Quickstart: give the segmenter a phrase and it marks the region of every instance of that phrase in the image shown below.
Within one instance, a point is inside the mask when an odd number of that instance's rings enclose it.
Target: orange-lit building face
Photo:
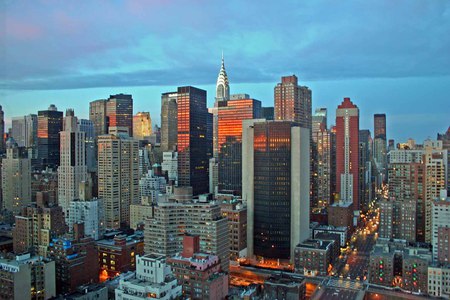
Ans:
[[[218,140],[219,162],[219,190],[225,190],[234,191],[241,194],[242,176],[241,164],[242,160],[242,121],[248,119],[261,118],[261,102],[254,99],[236,99],[238,100],[220,101],[218,109]]]

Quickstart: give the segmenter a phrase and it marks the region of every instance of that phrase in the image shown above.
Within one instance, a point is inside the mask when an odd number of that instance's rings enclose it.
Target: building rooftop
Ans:
[[[297,245],[296,248],[310,249],[327,250],[333,243],[333,241],[328,240],[312,239],[308,239]]]

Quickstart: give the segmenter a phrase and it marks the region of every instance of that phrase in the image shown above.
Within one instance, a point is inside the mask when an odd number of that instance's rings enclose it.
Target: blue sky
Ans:
[[[119,92],[134,94],[135,111],[150,111],[154,120],[159,123],[160,94],[184,85],[193,85],[207,90],[209,103],[213,103],[214,87],[220,65],[220,56],[223,49],[232,93],[247,93],[263,102],[265,106],[273,105],[273,88],[283,75],[297,74],[301,84],[309,86],[313,92],[313,107],[328,107],[332,124],[337,105],[348,95],[361,109],[361,128],[373,129],[373,113],[387,113],[389,139],[404,140],[411,136],[419,141],[445,131],[450,124],[450,1],[405,0],[401,1],[166,1],[5,1],[0,3],[0,103],[3,107],[7,118],[36,112],[54,102],[61,110],[72,107],[80,117],[87,117],[89,101],[106,97]]]

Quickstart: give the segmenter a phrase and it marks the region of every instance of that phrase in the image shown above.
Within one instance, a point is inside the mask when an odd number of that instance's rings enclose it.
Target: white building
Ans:
[[[74,224],[82,222],[84,223],[85,235],[91,237],[95,240],[99,240],[102,237],[104,229],[104,218],[103,203],[101,199],[94,198],[89,200],[82,200],[78,199],[71,201],[69,208],[69,214],[68,225],[70,230],[72,229]]]
[[[438,229],[442,227],[446,228],[450,228],[450,197],[447,197],[447,190],[441,190],[440,197],[433,201],[432,206],[432,214],[431,212],[432,220],[432,232],[431,241],[433,252],[433,260],[437,261],[438,257]]]
[[[450,266],[443,267],[433,266],[428,266],[428,295],[436,297],[442,297],[448,299],[450,298]]]
[[[149,203],[158,203],[158,195],[161,193],[165,193],[166,189],[166,181],[165,177],[155,176],[153,170],[149,170],[139,181],[140,198],[141,202],[143,197],[149,197]]]
[[[1,172],[2,178],[2,194],[3,198],[2,205],[2,209],[7,209],[17,215],[20,211],[22,206],[28,205],[31,201],[31,160],[27,158],[23,152],[23,148],[18,148],[14,139],[10,138],[6,143],[7,157],[2,160]]]
[[[163,152],[163,161],[161,167],[162,165],[162,171],[166,171],[168,175],[168,179],[174,182],[175,185],[179,184],[178,183],[178,152]]]
[[[58,203],[63,209],[65,216],[66,224],[69,219],[69,212],[70,202],[78,198],[79,192],[79,186],[81,182],[87,180],[86,152],[85,143],[85,132],[79,130],[77,119],[74,115],[74,111],[69,108],[63,121],[63,131],[60,132],[60,165],[58,168]]]
[[[182,286],[177,284],[177,280],[173,274],[172,274],[170,266],[166,264],[165,257],[160,255],[150,254],[143,256],[136,256],[136,271],[135,276],[127,279],[121,279],[118,286],[115,290],[115,300],[122,300],[155,299],[166,300],[174,299],[182,295]]]

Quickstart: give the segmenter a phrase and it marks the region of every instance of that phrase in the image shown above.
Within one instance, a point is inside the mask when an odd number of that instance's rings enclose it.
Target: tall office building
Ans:
[[[360,130],[359,133],[359,198],[359,202],[361,209],[365,212],[368,210],[370,201],[372,200],[372,155],[371,148],[372,141],[371,134],[369,130]]]
[[[218,102],[218,144],[219,158],[218,179],[219,191],[232,191],[241,194],[242,188],[242,124],[243,120],[260,118],[261,114],[261,101],[250,98],[248,94],[240,94],[238,95],[232,95],[230,100],[226,100]]]
[[[161,151],[163,152],[174,151],[177,144],[178,124],[178,114],[177,95],[176,91],[171,93],[163,93],[161,97]]]
[[[359,108],[351,102],[350,98],[344,98],[343,102],[338,107],[336,111],[336,187],[339,194],[341,203],[349,204],[353,204],[353,210],[359,210],[359,150]]]
[[[86,159],[86,163],[88,172],[96,172],[97,168],[96,142],[95,129],[94,123],[90,120],[84,119],[78,119],[78,125],[79,131],[85,133],[85,139]]]
[[[11,134],[14,139],[17,143],[19,147],[24,147],[28,148],[37,146],[37,128],[38,126],[37,115],[33,114],[19,117],[12,117],[12,123]]]
[[[63,123],[63,131],[60,132],[60,164],[58,168],[58,203],[62,208],[65,215],[66,222],[69,222],[69,209],[71,201],[77,199],[79,195],[79,189],[80,183],[87,180],[86,150],[85,145],[85,132],[79,130],[77,117],[74,114],[74,110],[68,108]]]
[[[207,132],[207,122],[206,91],[190,86],[179,87],[177,92],[178,114],[178,135],[177,139],[178,147],[178,186],[192,186],[194,195],[205,193],[209,192],[208,167],[208,161],[207,152],[208,148],[206,136]]]
[[[312,119],[312,149],[311,153],[313,166],[312,165],[311,198],[311,209],[325,207],[331,204],[332,195],[331,194],[331,146],[331,132],[327,128],[327,108],[317,108]]]
[[[447,255],[450,251],[448,247],[450,243],[448,239],[442,239],[442,234],[439,234],[439,231],[445,230],[446,231],[450,230],[450,197],[447,197],[447,190],[441,190],[440,196],[433,200],[431,204],[431,219],[432,217],[431,225],[432,223],[431,232],[431,239],[433,254],[433,259],[438,260],[439,256],[439,252],[441,252],[441,259],[443,252]],[[441,244],[445,247],[440,247]]]
[[[37,134],[38,138],[38,157],[42,169],[48,167],[55,168],[59,165],[60,155],[60,141],[59,132],[62,131],[63,116],[63,112],[57,110],[55,105],[51,104],[47,110],[42,111],[38,111],[38,130]]]
[[[379,186],[386,181],[387,155],[386,122],[386,114],[374,114],[374,130],[373,151],[373,155],[376,167],[378,173],[376,174],[377,178],[377,185]]]
[[[2,183],[2,196],[3,200],[2,204],[2,208],[12,212],[16,214],[20,211],[21,207],[31,203],[31,162],[23,148],[19,148],[13,139],[9,138],[6,144],[7,152],[6,158],[3,158],[1,167]]]
[[[299,86],[297,77],[293,75],[291,76],[285,76],[281,78],[281,83],[278,83],[274,90],[275,108],[275,120],[284,120],[297,122],[301,126],[311,130],[312,124],[311,90],[305,86]]]
[[[214,108],[208,108],[209,112],[213,114],[213,157],[218,159],[219,151],[219,142],[218,137],[219,131],[218,126],[218,111],[219,103],[223,101],[228,101],[230,98],[229,82],[227,73],[226,73],[223,54],[222,52],[222,61],[220,70],[218,76],[216,86],[216,94]]]
[[[94,130],[95,138],[96,138],[100,135],[107,134],[108,132],[108,126],[109,128],[108,119],[106,113],[106,106],[107,100],[101,99],[90,102],[89,113],[89,117],[90,121],[92,121],[94,125]]]
[[[106,114],[108,118],[109,127],[108,132],[109,133],[117,131],[123,132],[128,131],[129,136],[132,137],[133,135],[133,100],[131,95],[121,94],[111,95],[108,99],[106,103]]]
[[[4,113],[2,109],[2,107],[0,104],[0,153],[4,153],[6,150],[6,146],[4,137],[5,131]]]
[[[152,133],[152,120],[149,112],[138,112],[137,114],[133,116],[133,134],[135,139],[140,140],[149,139]]]
[[[121,225],[129,225],[130,219],[130,204],[139,204],[139,167],[138,154],[139,142],[125,135],[103,135],[98,137],[98,196],[103,200],[105,227],[107,229],[116,229],[121,227]]]
[[[262,115],[261,117],[267,120],[274,120],[274,107],[262,107]]]
[[[310,134],[309,130],[290,121],[244,120],[243,125],[243,162],[242,166],[243,178],[243,200],[247,205],[247,249],[249,257],[259,256],[275,259],[294,259],[294,248],[301,242],[309,237],[309,221],[310,203],[309,199],[310,161]]]

